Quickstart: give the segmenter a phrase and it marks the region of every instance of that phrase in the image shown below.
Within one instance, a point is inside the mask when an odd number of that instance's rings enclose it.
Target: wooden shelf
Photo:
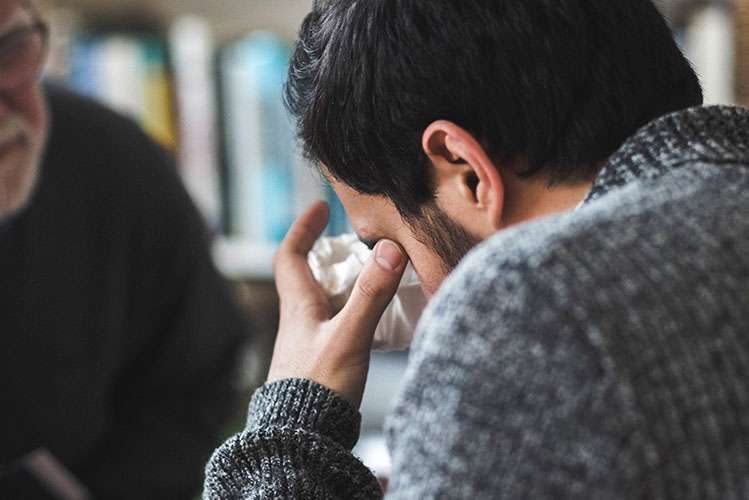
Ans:
[[[41,9],[58,8],[71,8],[81,13],[86,21],[113,25],[133,19],[143,19],[165,27],[178,16],[184,14],[196,14],[208,20],[215,32],[219,42],[236,38],[251,30],[263,29],[273,31],[288,39],[295,39],[298,28],[302,20],[311,7],[312,0],[220,0],[216,1],[194,0],[175,0],[164,2],[149,0],[109,0],[105,2],[98,0],[39,0]]]
[[[219,271],[226,277],[233,280],[269,280],[273,279],[272,264],[277,245],[266,243],[261,243],[233,238],[218,238],[214,243],[212,248],[214,261]]]
[[[219,0],[215,1],[195,0],[172,0],[165,3],[151,0],[86,0],[35,0],[43,7],[71,7],[85,13],[87,18],[95,20],[103,20],[110,23],[118,19],[135,17],[151,19],[159,23],[167,24],[180,14],[190,13],[199,15],[209,20],[221,40],[236,38],[249,30],[260,29],[268,29],[294,40],[300,22],[311,7],[313,0]],[[677,22],[682,21],[685,14],[694,3],[686,0],[663,0],[656,3],[667,17]],[[718,0],[711,0],[715,3],[727,4],[729,2]]]

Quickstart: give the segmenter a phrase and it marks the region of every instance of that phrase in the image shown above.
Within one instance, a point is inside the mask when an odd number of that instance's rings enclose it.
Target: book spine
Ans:
[[[142,88],[142,108],[140,112],[140,120],[143,127],[155,140],[171,151],[175,151],[177,147],[176,127],[173,106],[173,82],[167,67],[164,41],[154,37],[144,37],[136,40],[140,50],[140,57],[143,67],[143,79],[139,84]]]
[[[169,43],[174,77],[178,139],[178,167],[187,188],[211,230],[218,232],[223,231],[220,170],[218,152],[216,81],[214,62],[214,43],[209,26],[201,17],[186,15],[175,21],[169,32]]]
[[[223,53],[221,66],[224,84],[223,91],[229,189],[230,218],[233,222],[231,234],[258,242],[279,242],[284,237],[296,214],[294,194],[296,152],[291,122],[282,102],[282,90],[289,54],[285,45],[269,33],[254,33],[230,46]]]

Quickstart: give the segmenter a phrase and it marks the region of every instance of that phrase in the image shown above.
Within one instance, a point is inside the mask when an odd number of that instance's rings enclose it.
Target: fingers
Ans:
[[[329,215],[327,204],[323,202],[315,202],[301,215],[295,221],[282,242],[274,257],[274,272],[277,290],[282,301],[289,300],[296,301],[310,299],[317,301],[324,298],[324,294],[312,275],[307,262],[307,255],[317,239],[321,234],[326,226]]]
[[[371,343],[377,323],[395,294],[408,260],[404,251],[398,244],[390,240],[383,239],[379,241],[357,280],[352,294],[341,312],[337,317],[344,321],[352,327],[345,329],[353,335],[357,336],[359,341]]]
[[[308,266],[306,255],[324,226],[323,219],[327,219],[327,210],[314,205],[297,220],[279,249],[275,261],[276,280],[281,302],[281,313],[268,382],[285,378],[306,378],[329,388],[357,407],[361,400],[367,375],[372,339],[379,319],[395,293],[407,263],[407,257],[400,245],[388,240],[380,240],[366,263],[344,308],[331,319],[329,305],[322,288],[316,283]]]

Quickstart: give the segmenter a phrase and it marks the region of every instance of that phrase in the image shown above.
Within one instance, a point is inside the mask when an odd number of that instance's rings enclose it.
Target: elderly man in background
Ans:
[[[1,0],[0,5],[0,402],[0,498],[23,498],[73,487],[80,495],[111,499],[188,499],[196,493],[206,455],[214,447],[235,405],[234,377],[238,352],[246,333],[245,321],[211,262],[203,224],[177,176],[168,155],[144,135],[135,124],[91,102],[58,89],[44,87],[38,79],[47,51],[47,30],[27,1]]]

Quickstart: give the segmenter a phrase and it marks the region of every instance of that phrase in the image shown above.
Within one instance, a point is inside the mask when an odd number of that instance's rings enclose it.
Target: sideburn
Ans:
[[[425,245],[433,249],[441,259],[446,273],[450,273],[467,253],[482,240],[469,232],[453,220],[431,200],[423,207],[419,216],[409,218],[409,222],[418,240]]]

